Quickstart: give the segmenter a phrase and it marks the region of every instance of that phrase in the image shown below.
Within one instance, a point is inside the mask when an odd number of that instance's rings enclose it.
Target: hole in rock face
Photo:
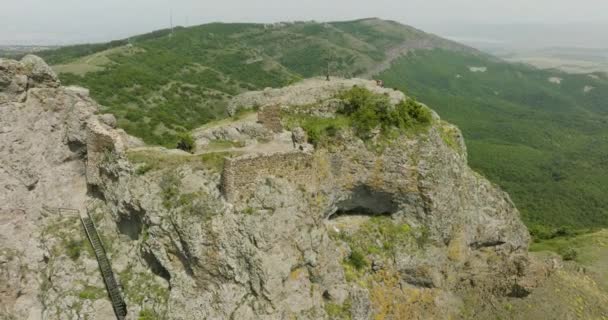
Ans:
[[[328,290],[325,290],[322,295],[322,297],[326,300],[330,300],[331,298],[331,296]]]
[[[365,185],[354,188],[349,198],[341,201],[336,204],[337,210],[330,215],[328,219],[334,219],[342,216],[357,215],[366,215],[370,216],[379,215],[390,215],[394,213],[398,210],[398,206],[394,201],[393,194],[387,192],[375,190]]]
[[[142,218],[145,214],[143,210],[130,204],[126,204],[125,208],[127,212],[119,215],[119,219],[117,222],[117,226],[120,233],[128,236],[132,240],[138,240],[141,233],[143,229],[143,225]]]
[[[67,145],[71,152],[75,153],[80,157],[82,157],[87,154],[86,153],[87,149],[86,148],[86,144],[83,143],[79,141],[68,141]]]
[[[523,298],[527,297],[530,293],[530,291],[516,284],[512,287],[510,292],[508,294],[509,297],[518,298]]]
[[[140,218],[136,215],[131,215],[129,216],[121,216],[119,221],[117,225],[120,233],[128,236],[132,240],[138,240],[140,234],[142,230],[142,223]]]
[[[93,198],[105,201],[105,196],[98,186],[94,185],[87,184],[87,196],[89,196]]]
[[[152,272],[158,276],[162,277],[164,279],[168,282],[170,282],[171,276],[167,269],[163,266],[153,254],[148,252],[143,253],[143,257]]]

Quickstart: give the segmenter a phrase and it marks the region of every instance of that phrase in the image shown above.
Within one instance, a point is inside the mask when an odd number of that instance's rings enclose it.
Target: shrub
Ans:
[[[339,112],[349,117],[352,121],[352,125],[356,130],[359,137],[363,139],[367,138],[372,130],[379,127],[385,131],[392,128],[397,128],[403,130],[411,127],[416,124],[427,124],[431,122],[432,118],[430,111],[413,99],[409,99],[403,100],[393,107],[387,95],[375,94],[366,89],[355,86],[351,89],[342,93],[338,97],[346,103]]]
[[[576,259],[578,256],[578,251],[575,249],[571,247],[569,247],[562,250],[561,250],[560,254],[564,260],[569,261],[576,260]]]
[[[375,106],[371,105],[362,105],[351,115],[353,123],[353,126],[357,132],[358,135],[363,138],[368,136],[373,129],[377,128],[380,124],[380,117],[377,111]]]
[[[81,251],[82,248],[84,244],[83,240],[77,241],[79,240],[71,240],[66,243],[66,248],[67,254],[71,259],[75,261],[76,260],[80,257]]]
[[[194,149],[195,143],[194,139],[190,133],[187,132],[179,134],[178,139],[177,148],[184,151],[192,153]]]
[[[161,178],[159,185],[161,189],[161,193],[164,207],[167,209],[174,208],[176,200],[179,195],[179,188],[181,184],[180,178],[174,173],[168,173]]]
[[[136,169],[135,173],[138,175],[143,175],[153,169],[153,167],[151,164],[145,163],[136,168],[138,169]]]
[[[556,228],[554,232],[554,237],[566,237],[576,235],[576,233],[571,227],[567,226],[561,226],[557,228]]]
[[[403,100],[396,105],[395,109],[396,113],[395,112],[396,119],[392,119],[393,125],[394,125],[400,128],[404,128],[411,124],[415,122],[423,124],[430,123],[432,119],[431,112],[426,108],[419,103],[414,100],[410,98],[411,99]]]
[[[569,226],[562,226],[555,228],[548,227],[543,225],[535,224],[529,227],[530,232],[535,242],[539,242],[543,240],[548,240],[558,238],[570,237],[575,236],[589,230],[577,230]]]
[[[153,320],[160,319],[160,318],[156,313],[155,311],[146,308],[141,310],[138,317],[138,320]]]
[[[360,270],[367,267],[368,266],[368,262],[366,258],[363,253],[355,249],[354,249],[348,257],[346,262],[351,265],[358,270]]]
[[[342,108],[341,112],[345,114],[351,114],[355,112],[362,106],[371,104],[374,94],[367,89],[355,86],[353,88],[347,91],[343,92],[337,97],[345,102],[345,106]]]

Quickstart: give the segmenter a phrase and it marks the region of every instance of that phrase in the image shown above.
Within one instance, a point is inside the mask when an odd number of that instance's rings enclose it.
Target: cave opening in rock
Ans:
[[[87,154],[86,144],[79,141],[68,141],[67,145],[71,152],[72,152],[78,155],[78,157],[83,157]]]
[[[104,201],[105,202],[106,201],[105,196],[102,190],[96,185],[92,185],[88,184],[87,187],[87,196],[100,200]]]
[[[330,220],[345,216],[364,216],[391,215],[398,211],[398,206],[394,199],[393,194],[387,192],[375,190],[368,186],[362,185],[353,189],[353,190],[349,197],[336,203],[334,210],[328,217]]]
[[[167,269],[161,264],[154,254],[148,252],[144,252],[143,257],[152,272],[156,275],[161,277],[170,283],[171,276]]]
[[[128,216],[120,216],[117,226],[120,233],[126,235],[132,240],[138,240],[142,230],[142,222],[138,215],[132,215]]]
[[[132,240],[138,240],[142,232],[144,227],[142,219],[145,215],[145,212],[141,208],[130,205],[126,205],[124,208],[126,209],[126,212],[119,213],[117,224],[117,227],[120,233],[127,236]]]
[[[528,296],[531,292],[527,289],[521,286],[516,284],[517,285],[513,285],[510,292],[506,295],[513,298],[524,298]]]

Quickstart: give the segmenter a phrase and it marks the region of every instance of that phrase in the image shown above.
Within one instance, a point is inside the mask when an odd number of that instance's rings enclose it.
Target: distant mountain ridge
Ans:
[[[272,29],[288,27],[299,25],[318,25],[326,27],[333,27],[339,29],[348,33],[347,28],[359,25],[367,25],[376,31],[385,32],[389,30],[385,28],[391,26],[393,32],[399,33],[399,28],[401,35],[408,32],[422,36],[423,40],[427,40],[427,48],[443,48],[455,50],[461,50],[473,52],[477,50],[457,42],[443,38],[395,21],[388,20],[384,20],[377,18],[365,18],[351,21],[327,22],[321,23],[312,21],[265,23],[227,23],[217,22],[190,27],[177,26],[173,30],[169,29],[162,29],[148,33],[105,43],[81,44],[66,46],[61,47],[59,50],[48,50],[40,54],[49,64],[60,64],[71,60],[77,58],[96,53],[109,49],[121,46],[164,37],[169,35],[173,32],[179,32],[185,29],[192,29],[199,28],[203,33],[206,27],[218,26],[223,25],[227,26],[234,25],[248,25],[252,27],[263,27],[266,29]],[[397,41],[386,43],[379,48],[386,50],[395,49],[401,44]],[[378,34],[381,39],[386,38],[387,34]],[[378,40],[367,38],[368,42],[378,42]],[[363,35],[365,30],[361,29],[359,35]]]

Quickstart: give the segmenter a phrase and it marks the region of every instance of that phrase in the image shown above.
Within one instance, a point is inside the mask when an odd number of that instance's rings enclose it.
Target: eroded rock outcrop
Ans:
[[[0,289],[1,312],[22,319],[109,319],[113,316],[92,254],[85,241],[77,216],[60,208],[87,210],[99,227],[129,308],[128,320],[144,316],[166,319],[365,319],[445,319],[462,317],[463,297],[471,292],[491,296],[525,296],[547,272],[545,267],[530,260],[527,254],[529,235],[508,195],[467,167],[465,145],[457,128],[441,121],[436,114],[424,130],[406,133],[378,142],[364,141],[348,128],[332,133],[331,145],[308,144],[306,131],[285,121],[283,133],[267,129],[252,116],[234,123],[225,122],[199,130],[198,154],[145,146],[116,128],[111,117],[95,115],[99,108],[83,89],[61,87],[52,72],[33,56],[21,62],[0,60],[0,194],[2,230],[0,241]],[[406,98],[402,93],[377,87],[373,81],[358,80],[312,81],[286,88],[249,93],[235,99],[234,108],[272,107],[287,113],[331,118],[341,103],[335,94],[356,85],[390,97],[393,104]],[[235,139],[247,142],[214,149],[209,144]]]
[[[200,318],[269,319],[301,318],[305,319],[336,318],[347,315],[355,319],[366,319],[381,315],[394,319],[415,318],[446,318],[457,316],[463,303],[459,293],[474,290],[490,295],[524,294],[534,286],[526,276],[531,263],[527,255],[529,236],[509,196],[467,167],[465,145],[457,128],[441,121],[434,114],[431,126],[423,132],[394,139],[380,150],[372,148],[348,130],[338,133],[331,146],[313,148],[304,141],[306,134],[297,126],[289,136],[298,138],[276,150],[268,151],[266,147],[285,134],[247,135],[241,128],[257,126],[257,116],[203,128],[197,156],[144,148],[126,152],[139,176],[117,162],[102,171],[118,173],[102,179],[100,185],[112,212],[134,215],[146,225],[147,239],[141,245],[166,272],[171,288],[168,305],[177,307],[169,315],[176,319]],[[312,80],[296,86],[248,94],[235,99],[241,107],[279,107],[286,113],[306,105],[305,115],[332,116],[327,106],[338,107],[336,92],[358,85],[388,96],[405,98],[401,93],[377,87],[374,82],[359,80],[328,82]],[[356,250],[364,250],[365,267],[355,270],[349,261]],[[227,138],[243,144],[220,150],[210,148],[214,141],[226,142]],[[221,132],[234,129],[238,132],[228,137]],[[218,157],[227,157],[219,166],[215,163]],[[315,98],[303,97],[312,91]]]
[[[92,166],[95,155],[87,150],[98,150],[98,136],[110,128],[99,122],[96,115],[99,106],[88,97],[88,90],[70,87],[62,87],[51,69],[39,57],[27,56],[21,61],[0,60],[0,217],[3,231],[0,235],[0,286],[3,290],[0,300],[0,314],[20,319],[43,319],[52,318],[53,310],[66,310],[59,318],[67,318],[71,315],[76,315],[80,310],[69,310],[69,304],[55,302],[49,296],[62,294],[62,286],[69,287],[74,286],[73,302],[78,302],[78,289],[84,289],[87,282],[71,283],[92,277],[94,284],[102,288],[103,284],[98,277],[94,257],[90,255],[85,267],[66,257],[59,257],[55,247],[62,248],[84,244],[77,215],[56,208],[71,208],[83,211],[90,199],[86,172],[99,170]],[[111,141],[107,141],[108,146],[119,146],[134,140],[121,131],[112,130]],[[54,273],[58,268],[62,274],[56,279]],[[78,269],[86,267],[87,272]]]

